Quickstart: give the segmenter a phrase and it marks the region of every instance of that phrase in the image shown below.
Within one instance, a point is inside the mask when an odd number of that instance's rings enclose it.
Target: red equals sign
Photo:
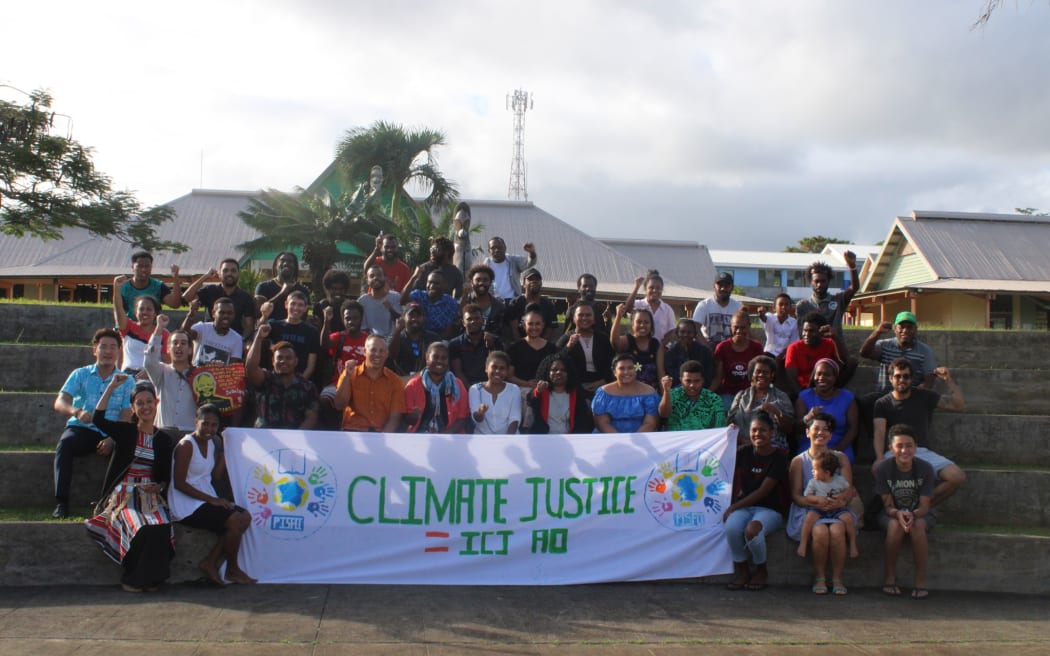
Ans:
[[[445,532],[429,531],[424,534],[426,538],[436,538],[449,539],[449,533]],[[429,547],[425,547],[424,551],[425,553],[444,552],[448,552],[448,546],[431,546]]]

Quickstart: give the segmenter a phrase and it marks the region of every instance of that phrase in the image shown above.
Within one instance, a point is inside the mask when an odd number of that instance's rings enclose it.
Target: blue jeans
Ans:
[[[772,509],[759,506],[750,506],[733,511],[724,522],[724,529],[733,560],[738,563],[747,561],[747,552],[750,551],[752,562],[756,564],[765,564],[767,557],[766,536],[782,527],[783,523],[783,518],[780,513]],[[753,521],[758,521],[763,527],[756,536],[750,540],[745,539],[745,528]]]

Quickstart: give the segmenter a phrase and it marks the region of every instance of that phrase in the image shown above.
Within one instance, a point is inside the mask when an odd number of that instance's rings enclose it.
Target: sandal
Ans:
[[[837,596],[843,596],[849,593],[841,580],[834,579],[832,589],[833,594]]]
[[[827,595],[829,590],[826,583],[826,579],[822,578],[815,579],[815,581],[811,589],[812,592],[817,595]]]
[[[925,588],[915,588],[912,590],[911,597],[912,599],[921,600],[927,599],[929,596],[929,590]]]
[[[900,588],[894,582],[883,584],[881,591],[885,594],[891,596],[900,596],[902,593]]]

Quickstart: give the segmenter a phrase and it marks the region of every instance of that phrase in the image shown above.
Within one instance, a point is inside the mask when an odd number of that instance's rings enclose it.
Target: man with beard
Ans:
[[[425,366],[425,356],[428,346],[435,341],[440,341],[441,335],[425,330],[426,312],[419,303],[409,303],[404,306],[402,317],[397,321],[389,349],[391,355],[391,367],[400,376],[407,378],[423,370]]]
[[[326,308],[332,308],[334,315],[329,327],[332,331],[339,331],[343,330],[342,316],[340,310],[344,301],[349,300],[350,278],[346,271],[335,269],[328,269],[322,277],[322,285],[325,296],[313,306],[310,323],[319,330],[321,329]]]
[[[491,288],[495,274],[489,266],[483,264],[473,265],[469,271],[460,306],[460,313],[466,305],[471,304],[477,305],[481,312],[484,322],[484,330],[494,334],[501,334],[506,307],[501,299],[491,294]]]
[[[365,342],[365,361],[356,367],[346,369],[341,376],[336,390],[335,407],[343,412],[342,430],[360,432],[397,432],[406,409],[403,383],[398,376],[384,366],[389,353],[386,340],[379,335],[370,335]]]
[[[498,336],[485,330],[485,323],[480,307],[475,304],[468,304],[462,307],[462,324],[465,332],[449,341],[449,356],[452,371],[463,383],[466,387],[486,380],[485,363],[490,352],[503,350],[502,342]]]
[[[523,335],[521,320],[527,312],[535,310],[540,313],[544,320],[545,326],[543,337],[549,341],[552,340],[557,323],[557,309],[551,300],[541,294],[543,281],[541,273],[536,268],[529,268],[522,274],[523,288],[524,292],[510,303],[505,314],[504,322],[510,335],[508,340],[510,344],[521,339]]]
[[[248,353],[245,369],[247,383],[254,389],[258,413],[255,428],[277,428],[310,430],[316,427],[319,414],[318,394],[315,385],[297,372],[298,359],[291,343],[278,342],[272,346],[273,360],[272,371],[260,367],[261,352],[265,350],[264,343],[270,335],[271,327],[268,323],[261,323]]]
[[[211,322],[192,322],[200,306],[200,299],[193,300],[180,328],[187,331],[196,345],[193,362],[197,366],[216,361],[226,364],[243,359],[243,337],[231,327],[234,315],[233,301],[227,298],[219,298],[213,306],[214,318]]]
[[[375,248],[362,265],[365,272],[377,265],[382,268],[390,290],[398,292],[402,292],[411,275],[411,269],[399,256],[399,243],[396,236],[389,234],[385,234],[381,232],[376,238]]]
[[[699,326],[702,338],[707,340],[707,346],[713,350],[722,341],[731,336],[731,324],[733,316],[742,308],[742,304],[738,301],[731,298],[734,281],[732,274],[723,272],[716,276],[714,284],[714,295],[698,303],[693,314],[693,319]]]
[[[802,390],[809,386],[811,375],[816,364],[820,359],[828,358],[842,364],[843,360],[836,343],[831,337],[832,332],[823,315],[813,312],[803,318],[802,339],[789,345],[785,354],[786,390],[795,397]]]
[[[425,291],[430,273],[437,271],[443,275],[446,292],[457,299],[462,292],[463,284],[463,273],[451,262],[454,252],[454,246],[451,240],[446,237],[434,237],[430,247],[430,259],[419,266],[403,289],[401,293],[414,289]]]
[[[183,301],[189,303],[198,298],[205,309],[207,319],[214,320],[213,307],[218,298],[228,298],[233,302],[234,314],[231,327],[247,339],[251,336],[255,328],[257,313],[254,297],[238,286],[240,271],[238,261],[233,258],[223,259],[218,270],[212,269],[192,283],[182,295]],[[212,279],[220,276],[221,283],[204,284],[206,280]]]
[[[892,391],[876,401],[874,408],[874,448],[876,456],[871,471],[876,472],[884,457],[892,458],[893,454],[888,449],[886,438],[895,425],[904,424],[909,426],[917,447],[915,456],[931,464],[938,478],[933,494],[931,505],[937,505],[953,494],[966,480],[966,473],[950,460],[928,448],[930,431],[934,410],[939,409],[954,411],[966,410],[962,391],[952,378],[947,367],[936,368],[933,374],[947,384],[949,392],[943,395],[929,389],[914,388],[911,384],[914,371],[910,361],[903,357],[895,360],[890,365]]]
[[[369,333],[378,334],[390,339],[394,332],[394,326],[397,320],[401,315],[400,290],[396,291],[391,289],[383,267],[378,264],[374,264],[366,270],[367,292],[359,297],[356,301],[362,306],[363,314],[361,329]]]
[[[261,282],[257,285],[255,292],[255,299],[258,306],[268,301],[273,304],[273,313],[269,318],[273,320],[282,320],[287,317],[286,300],[291,291],[298,291],[302,293],[309,299],[309,290],[298,282],[299,268],[298,260],[295,254],[290,252],[281,252],[275,257],[272,269],[274,279]]]

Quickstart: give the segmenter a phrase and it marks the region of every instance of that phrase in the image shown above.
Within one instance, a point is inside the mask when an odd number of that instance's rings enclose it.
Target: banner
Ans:
[[[220,362],[211,362],[193,369],[190,375],[190,383],[196,399],[198,407],[207,403],[216,405],[224,416],[231,416],[243,406],[246,393],[245,369],[243,363],[224,364]]]
[[[736,441],[726,428],[703,431],[602,435],[533,435],[493,436],[390,434],[229,428],[225,432],[226,460],[237,503],[251,512],[254,521],[242,544],[240,562],[245,571],[267,583],[319,583],[549,585],[697,577],[733,571],[721,519],[730,502]]]

